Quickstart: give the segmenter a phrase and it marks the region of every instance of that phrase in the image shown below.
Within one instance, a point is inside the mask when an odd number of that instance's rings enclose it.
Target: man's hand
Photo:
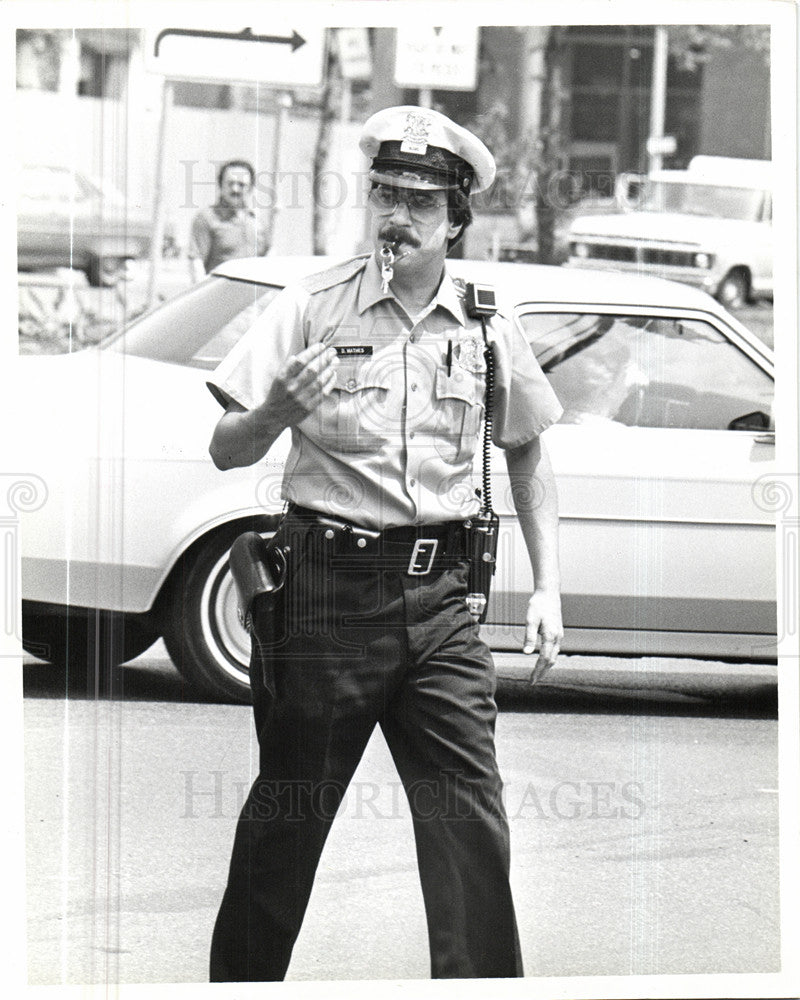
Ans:
[[[314,410],[333,387],[338,360],[335,351],[319,342],[288,359],[279,372],[265,401],[253,410],[247,410],[233,399],[216,426],[209,449],[214,464],[221,470],[252,465],[261,460],[285,428],[297,425]]]
[[[529,679],[531,685],[537,683],[555,663],[563,636],[563,628],[559,593],[536,591],[530,598],[526,620],[526,633],[522,652],[531,655],[539,641],[539,654]]]
[[[288,359],[278,373],[266,399],[259,409],[268,417],[270,423],[286,427],[295,426],[305,419],[333,389],[338,359],[335,350],[322,343],[317,343]]]

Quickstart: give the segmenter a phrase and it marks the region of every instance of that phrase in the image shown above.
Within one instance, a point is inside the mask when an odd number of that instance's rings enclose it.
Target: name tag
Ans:
[[[372,356],[373,352],[373,345],[337,345],[335,348],[338,357],[367,356]]]

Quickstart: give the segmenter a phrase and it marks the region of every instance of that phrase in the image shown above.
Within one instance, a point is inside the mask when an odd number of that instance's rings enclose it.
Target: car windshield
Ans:
[[[21,206],[27,203],[58,202],[78,202],[87,198],[89,191],[86,181],[77,174],[65,168],[46,166],[26,166],[21,169],[19,198]]]
[[[744,221],[756,221],[760,218],[764,197],[764,191],[747,188],[649,180],[645,181],[640,207],[641,211],[670,212]]]
[[[136,321],[101,346],[105,349],[174,364],[211,370],[215,368],[280,290],[277,286],[264,285],[212,276]]]

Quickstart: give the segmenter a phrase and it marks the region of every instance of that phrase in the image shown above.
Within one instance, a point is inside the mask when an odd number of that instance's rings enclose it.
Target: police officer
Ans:
[[[287,556],[286,585],[257,609],[250,671],[261,768],[238,822],[229,876],[211,943],[212,981],[277,980],[285,976],[328,830],[375,725],[380,724],[406,792],[413,819],[434,978],[521,976],[522,966],[509,880],[509,839],[494,748],[494,666],[468,607],[465,524],[480,506],[471,474],[484,408],[486,378],[481,322],[466,313],[461,285],[448,274],[444,258],[471,220],[469,194],[490,186],[496,169],[490,152],[474,135],[433,110],[401,106],[376,113],[364,126],[360,146],[371,160],[369,205],[373,251],[284,289],[219,367],[208,385],[225,408],[209,449],[219,469],[257,463],[287,427],[293,437],[282,488],[289,507],[274,541]],[[531,679],[535,681],[553,664],[561,637],[555,486],[540,433],[560,416],[560,406],[517,327],[498,315],[486,323],[495,358],[493,437],[505,452],[518,516],[532,565],[535,590],[529,602],[524,652],[540,648]]]

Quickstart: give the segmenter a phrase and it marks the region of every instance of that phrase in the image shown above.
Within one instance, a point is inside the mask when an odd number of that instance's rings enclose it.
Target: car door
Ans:
[[[561,559],[567,651],[767,658],[774,654],[775,612],[774,515],[759,506],[754,483],[774,470],[774,434],[771,423],[773,379],[768,360],[714,315],[665,309],[563,308],[531,305],[520,308],[520,323],[565,410],[562,420],[544,434],[557,478],[561,520]],[[500,476],[495,488],[503,526],[496,592],[488,619],[495,624],[495,645],[518,636],[532,582],[509,492]]]

